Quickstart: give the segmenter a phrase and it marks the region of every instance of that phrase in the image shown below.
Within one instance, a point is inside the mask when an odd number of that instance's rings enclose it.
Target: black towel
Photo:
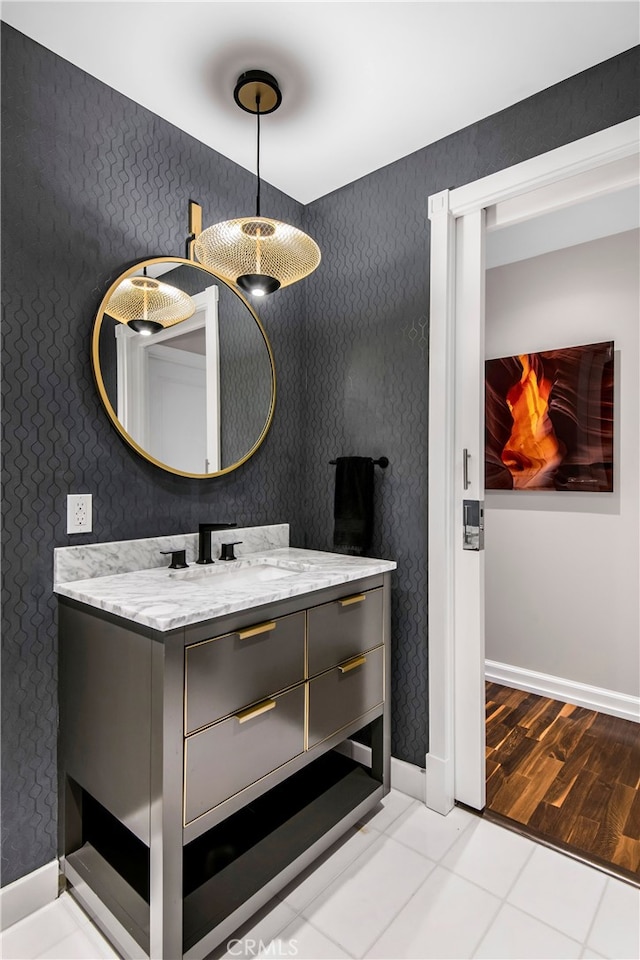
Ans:
[[[336,461],[334,514],[334,547],[348,550],[352,554],[359,555],[368,550],[371,544],[373,528],[373,501],[374,467],[372,457],[338,457]]]

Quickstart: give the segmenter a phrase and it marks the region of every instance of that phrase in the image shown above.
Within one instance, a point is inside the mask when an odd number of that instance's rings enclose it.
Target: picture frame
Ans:
[[[614,386],[614,341],[596,343],[486,360],[485,380],[485,490],[552,490],[566,492],[613,492]]]

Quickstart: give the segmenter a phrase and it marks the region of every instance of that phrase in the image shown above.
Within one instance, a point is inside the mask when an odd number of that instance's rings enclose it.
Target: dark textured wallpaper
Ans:
[[[293,539],[302,540],[303,364],[304,284],[287,288],[260,310],[275,356],[278,380],[278,403],[272,427],[258,453],[235,473],[206,482],[173,477],[144,462],[121,441],[102,410],[92,378],[89,354],[93,316],[110,282],[132,261],[161,254],[184,255],[189,197],[202,203],[205,224],[239,215],[254,203],[255,180],[248,172],[4,24],[2,30],[2,86],[3,466],[2,795],[2,884],[7,883],[56,857],[56,748],[57,702],[56,653],[56,604],[52,592],[53,548],[58,545],[195,531],[200,521],[236,520],[239,525],[291,522]],[[93,534],[66,536],[66,495],[70,492],[93,493]],[[303,207],[265,184],[262,203],[265,213],[302,226]]]
[[[305,227],[322,247],[322,264],[308,280],[283,290],[259,309],[276,358],[278,400],[273,425],[260,451],[236,473],[210,481],[192,481],[167,475],[139,459],[115,434],[100,406],[90,370],[89,347],[93,315],[108,285],[129,262],[149,256],[183,254],[189,197],[202,203],[205,224],[238,215],[252,204],[254,180],[250,173],[8,27],[2,25],[3,423],[2,848],[2,885],[53,859],[56,854],[56,619],[52,585],[52,549],[57,545],[194,531],[202,520],[235,520],[240,524],[291,522],[293,544],[331,549],[334,457],[342,454],[388,455],[389,469],[376,469],[376,527],[371,553],[398,560],[393,593],[393,755],[422,765],[427,747],[427,619],[426,596],[427,361],[429,266],[428,194],[467,182],[637,114],[637,51],[629,52],[435,144],[311,204],[307,209],[265,184],[263,211]],[[94,530],[85,537],[65,535],[65,505],[68,492],[93,493]]]
[[[639,114],[638,47],[423,149],[308,205],[307,228],[322,249],[322,267],[307,280],[306,371],[305,517],[308,542],[316,548],[331,549],[332,459],[339,455],[388,456],[391,463],[385,472],[376,468],[376,522],[371,554],[394,558],[399,566],[394,578],[392,618],[393,654],[392,691],[393,700],[392,755],[423,766],[427,743],[427,486],[429,247],[428,196],[447,188],[454,188]]]

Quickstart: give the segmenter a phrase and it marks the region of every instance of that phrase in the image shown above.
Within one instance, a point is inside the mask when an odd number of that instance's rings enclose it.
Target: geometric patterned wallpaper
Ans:
[[[183,254],[189,198],[202,203],[204,224],[232,218],[253,202],[252,174],[4,24],[2,28],[3,522],[2,739],[2,886],[55,858],[57,843],[56,729],[57,725],[56,606],[51,592],[53,546],[194,531],[201,520],[236,520],[239,525],[289,522],[294,545],[332,548],[333,458],[349,454],[390,457],[386,472],[376,468],[376,524],[371,553],[398,560],[393,592],[393,754],[422,765],[427,747],[427,624],[426,591],[427,362],[429,267],[428,194],[480,177],[638,114],[636,48],[303,207],[264,183],[263,210],[310,231],[322,249],[322,266],[304,282],[285,289],[259,310],[274,352],[278,397],[273,424],[259,452],[236,472],[205,482],[168,475],[138,457],[116,434],[101,408],[91,372],[89,349],[93,316],[108,285],[128,264],[146,257]],[[68,492],[93,493],[94,527],[90,536],[65,534],[65,505]]]
[[[307,228],[324,253],[321,268],[308,278],[305,352],[307,377],[305,517],[307,536],[319,549],[331,547],[331,459],[341,455],[388,456],[389,468],[375,470],[377,519],[371,553],[397,560],[392,599],[393,668],[392,673],[392,755],[423,766],[428,739],[427,692],[427,509],[428,341],[430,234],[427,212],[427,196],[447,188],[454,188],[639,114],[639,47],[631,50],[412,154],[306,206]]]
[[[301,512],[304,283],[287,287],[259,311],[277,363],[278,401],[273,423],[258,453],[230,475],[210,480],[192,480],[167,474],[138,457],[119,437],[101,407],[90,365],[91,330],[96,310],[110,283],[133,261],[158,255],[183,255],[190,198],[202,203],[204,224],[233,218],[254,204],[255,180],[247,171],[4,24],[2,30],[3,401],[3,460],[2,801],[2,885],[55,858],[57,845],[56,734],[57,723],[56,604],[51,590],[54,546],[196,531],[200,521],[234,520],[243,525],[290,522],[294,540],[303,537]],[[66,535],[65,506],[69,491],[93,494],[93,533],[86,535]],[[303,206],[264,184],[263,212],[303,227]]]

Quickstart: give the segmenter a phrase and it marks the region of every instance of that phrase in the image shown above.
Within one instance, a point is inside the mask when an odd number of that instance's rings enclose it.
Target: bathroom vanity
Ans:
[[[60,651],[60,844],[62,869],[71,892],[125,957],[190,958],[204,957],[379,801],[389,789],[390,572],[395,563],[283,548],[245,555],[235,562],[173,572],[160,568],[58,583]],[[355,734],[371,746],[353,748],[350,738]]]

